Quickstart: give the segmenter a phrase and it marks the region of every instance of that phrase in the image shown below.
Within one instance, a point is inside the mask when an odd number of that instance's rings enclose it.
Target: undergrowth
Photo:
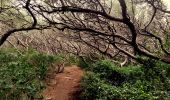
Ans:
[[[81,86],[82,90],[81,97],[84,100],[169,100],[170,96],[170,64],[166,64],[159,61],[150,60],[146,60],[144,64],[142,66],[141,64],[135,65],[130,65],[123,67],[119,67],[108,60],[103,60],[95,63],[90,69],[84,76],[81,82]]]
[[[40,94],[44,87],[43,81],[42,81],[44,78],[48,69],[48,65],[49,67],[51,63],[57,60],[57,59],[55,56],[44,54],[39,53],[35,51],[31,51],[20,54],[16,52],[18,51],[11,49],[6,50],[8,49],[2,50],[1,48],[0,53],[0,100],[26,100],[41,99],[43,98]]]

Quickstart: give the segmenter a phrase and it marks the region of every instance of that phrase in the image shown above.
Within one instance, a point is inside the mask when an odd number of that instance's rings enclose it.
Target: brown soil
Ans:
[[[68,66],[70,67],[65,67],[65,69],[63,73],[56,74],[52,75],[55,77],[46,80],[47,86],[45,90],[43,91],[43,95],[45,99],[46,100],[79,100],[77,95],[79,95],[80,91],[80,80],[83,73],[83,72],[79,67],[75,66]]]

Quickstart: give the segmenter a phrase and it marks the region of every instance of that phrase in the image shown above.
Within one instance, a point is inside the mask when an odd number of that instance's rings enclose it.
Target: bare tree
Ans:
[[[23,9],[25,9],[28,14],[32,19],[31,24],[26,27],[16,28],[8,31],[1,37],[0,42],[1,46],[7,38],[13,33],[22,31],[26,31],[35,29],[39,30],[49,28],[55,28],[62,31],[70,31],[75,32],[66,35],[73,37],[75,40],[80,41],[91,47],[97,49],[101,53],[113,57],[118,53],[122,53],[134,59],[137,59],[137,55],[141,55],[155,59],[170,63],[170,59],[167,57],[170,55],[169,50],[169,46],[166,46],[169,40],[166,39],[169,33],[168,31],[169,27],[169,22],[168,18],[169,18],[170,11],[167,10],[165,5],[163,4],[162,0],[127,0],[129,1],[121,0],[51,0],[42,0],[41,3],[35,3],[35,1],[27,0],[17,0],[22,1]],[[138,13],[140,7],[145,7],[143,15]],[[42,18],[42,22],[39,22],[38,18]]]

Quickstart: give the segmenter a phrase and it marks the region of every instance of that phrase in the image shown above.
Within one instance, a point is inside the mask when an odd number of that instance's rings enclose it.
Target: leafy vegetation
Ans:
[[[146,60],[144,65],[131,65],[124,67],[119,67],[113,64],[111,61],[107,60],[103,60],[94,64],[90,71],[86,73],[82,79],[81,86],[83,90],[81,96],[83,100],[168,100],[170,97],[170,72],[169,74],[170,69],[170,65],[161,62],[157,62],[153,60]]]
[[[50,69],[54,69],[49,66],[53,63],[59,63],[64,60],[68,64],[79,64],[83,68],[87,69],[87,72],[82,79],[81,84],[82,92],[80,97],[84,100],[135,100],[141,99],[152,100],[168,100],[170,97],[170,65],[159,61],[145,59],[144,64],[129,65],[124,67],[120,67],[109,60],[100,60],[96,62],[87,57],[82,58],[82,57],[78,58],[77,56],[71,55],[65,55],[61,54],[55,55],[50,55],[39,53],[35,51],[31,51],[19,53],[15,50],[11,49],[5,50],[0,50],[0,99],[5,100],[41,99],[44,99],[40,94],[45,87],[43,83],[44,78]]]
[[[43,54],[33,51],[23,53],[22,55],[18,53],[14,50],[0,50],[0,100],[19,100],[19,99],[23,100],[39,98],[39,99],[42,98],[40,94],[39,94],[44,87],[44,85],[42,81],[44,78],[48,69],[48,66],[53,62],[57,60],[55,56],[54,56]]]

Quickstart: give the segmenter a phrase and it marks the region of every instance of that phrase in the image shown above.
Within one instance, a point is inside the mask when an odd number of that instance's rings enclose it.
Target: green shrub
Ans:
[[[87,56],[79,56],[78,66],[79,66],[84,69],[86,70],[90,70],[92,66],[92,64],[96,61],[94,61]]]
[[[90,73],[86,74],[82,79],[81,89],[82,88],[83,88],[82,95],[81,93],[81,98],[84,100],[135,100],[133,99],[138,100],[140,99],[145,100],[150,100],[152,98],[151,95],[143,91],[143,88],[140,87],[142,85],[139,83],[135,85],[139,87],[137,87],[136,87],[131,84],[126,83],[121,86],[114,86],[106,81],[101,79],[100,76],[100,75],[93,73]]]
[[[70,54],[66,56],[67,64],[67,65],[78,64],[79,60],[78,57],[72,54]]]
[[[116,68],[114,64],[109,60],[103,60],[96,62],[93,67],[92,71],[96,73],[101,73],[107,75],[112,74],[112,71],[115,70],[116,70]]]
[[[60,54],[56,54],[55,56],[55,60],[56,62],[54,63],[63,63],[66,65],[64,66],[75,65],[73,64],[77,65],[79,61],[78,57],[76,55],[72,54],[66,54],[62,53],[64,54],[61,53]]]
[[[143,75],[143,73],[141,69],[141,66],[136,66],[130,65],[126,67],[119,67],[114,64],[109,60],[104,60],[100,61],[94,64],[93,68],[92,69],[93,72],[96,73],[100,74],[100,77],[107,80],[109,82],[113,84],[114,85],[120,85],[125,82],[130,80],[132,82],[133,82],[132,80],[136,80],[134,79],[138,78]]]
[[[27,52],[22,54],[22,55],[18,53],[14,50],[12,51],[4,50],[0,50],[0,100],[19,100],[23,98],[28,99],[42,98],[39,94],[44,87],[42,80],[44,77],[48,69],[49,64],[55,61],[55,57],[50,55],[43,54],[36,52]]]
[[[79,58],[78,66],[79,66],[84,69],[88,69],[90,67],[88,62],[82,57]]]
[[[97,74],[91,73],[87,73],[82,79],[81,88],[83,88],[83,90],[81,96],[83,100],[111,100],[113,99],[112,90],[114,89],[111,85],[107,84],[106,83],[104,80],[101,80],[99,75]]]
[[[112,63],[112,62],[108,60],[104,60],[96,63],[93,67],[90,74],[85,74],[84,78],[82,80],[82,97],[86,100],[168,100],[170,97],[170,79],[169,74],[170,68],[170,64],[166,64],[158,61],[150,60],[146,60],[144,64],[142,65],[131,65],[124,67],[119,67],[113,64]],[[99,87],[101,88],[99,90],[98,86]]]

